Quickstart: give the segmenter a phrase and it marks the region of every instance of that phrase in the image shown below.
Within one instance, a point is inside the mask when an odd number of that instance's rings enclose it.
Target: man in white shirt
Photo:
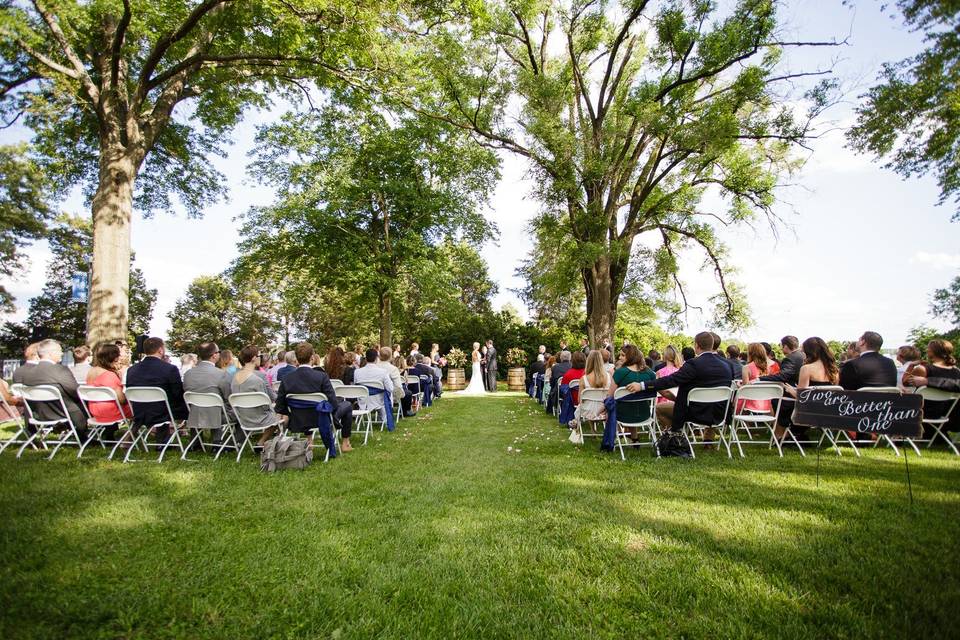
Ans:
[[[405,416],[411,416],[411,398],[405,394],[403,386],[403,380],[400,370],[392,364],[393,350],[388,347],[382,347],[379,352],[380,360],[375,365],[385,370],[389,373],[393,386],[393,399],[400,398],[402,410]]]
[[[365,353],[366,365],[354,371],[354,385],[365,385],[371,382],[377,383],[393,394],[393,381],[388,370],[377,365],[379,355],[376,349],[368,349]],[[373,408],[382,409],[384,405],[384,396],[380,393],[361,400],[361,409]]]

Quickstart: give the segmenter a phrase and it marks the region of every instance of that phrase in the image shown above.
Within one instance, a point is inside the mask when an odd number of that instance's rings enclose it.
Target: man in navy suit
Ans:
[[[860,356],[847,361],[840,367],[839,383],[846,390],[853,390],[869,387],[897,387],[897,374],[895,362],[879,353],[883,340],[879,333],[867,330],[860,338],[857,343],[860,352]]]
[[[177,367],[164,361],[165,349],[163,340],[157,337],[146,338],[143,344],[144,359],[128,369],[125,383],[127,387],[160,387],[165,391],[174,418],[179,421],[187,418],[189,413],[183,399],[184,391],[180,373]],[[138,403],[134,415],[134,425],[139,427],[169,420],[166,408],[162,403]],[[157,431],[158,442],[165,442],[171,434],[170,426]]]
[[[685,422],[689,421],[701,424],[718,424],[724,420],[724,403],[705,404],[697,403],[688,407],[687,398],[691,389],[699,387],[730,387],[733,377],[733,371],[729,363],[715,352],[714,335],[709,332],[700,332],[695,337],[695,357],[685,361],[679,370],[668,376],[650,382],[630,383],[626,388],[633,393],[651,389],[658,391],[678,387],[675,403],[661,403],[657,405],[657,416],[660,423],[676,432],[680,432]],[[711,439],[713,435],[709,430],[705,439]]]
[[[324,393],[333,407],[333,419],[340,426],[342,438],[340,451],[345,452],[353,450],[350,442],[352,423],[352,403],[345,401],[338,401],[335,390],[328,375],[324,371],[310,367],[310,360],[314,354],[314,348],[310,343],[302,342],[295,347],[294,353],[299,366],[293,371],[285,375],[278,389],[275,409],[277,413],[289,416],[288,430],[301,433],[310,432],[308,439],[312,445],[313,431],[317,429],[317,412],[311,408],[293,408],[288,406],[287,394]]]

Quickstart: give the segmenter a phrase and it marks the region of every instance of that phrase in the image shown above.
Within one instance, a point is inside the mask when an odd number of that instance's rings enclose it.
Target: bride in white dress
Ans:
[[[480,344],[474,341],[472,355],[472,373],[469,385],[463,392],[464,394],[477,395],[482,395],[486,393],[484,386],[482,377],[480,359]]]

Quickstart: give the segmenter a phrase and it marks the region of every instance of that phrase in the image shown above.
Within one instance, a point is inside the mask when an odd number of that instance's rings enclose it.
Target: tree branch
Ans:
[[[91,101],[96,105],[99,101],[99,91],[92,81],[79,57],[70,44],[53,15],[37,0],[33,0],[33,5],[48,27],[52,35],[59,45],[64,55],[74,68],[76,75],[72,77],[79,80],[86,90]]]

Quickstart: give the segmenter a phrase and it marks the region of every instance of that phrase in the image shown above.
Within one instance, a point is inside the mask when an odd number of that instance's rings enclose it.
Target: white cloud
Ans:
[[[960,254],[951,254],[943,252],[937,252],[917,251],[911,257],[909,261],[912,264],[929,265],[936,269],[956,269],[960,268]]]

